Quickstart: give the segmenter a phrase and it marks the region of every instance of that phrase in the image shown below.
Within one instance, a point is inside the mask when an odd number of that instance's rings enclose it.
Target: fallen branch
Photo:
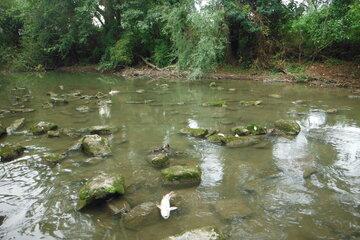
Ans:
[[[150,67],[155,69],[159,71],[162,71],[162,69],[151,63],[144,58],[145,57],[139,56],[144,62],[144,63]]]

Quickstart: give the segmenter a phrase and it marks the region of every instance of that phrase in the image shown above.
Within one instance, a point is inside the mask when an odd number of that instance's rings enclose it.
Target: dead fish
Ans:
[[[170,206],[170,202],[171,198],[175,196],[175,193],[173,191],[169,193],[165,195],[164,195],[159,206],[158,204],[157,206],[160,210],[161,214],[164,219],[168,219],[170,216],[170,212],[177,209],[177,207],[172,207]]]
[[[111,90],[109,93],[109,95],[113,96],[120,93],[120,91],[116,90]]]

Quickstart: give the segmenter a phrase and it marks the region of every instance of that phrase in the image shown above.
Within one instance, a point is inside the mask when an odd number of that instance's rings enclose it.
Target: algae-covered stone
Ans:
[[[207,140],[212,143],[216,144],[225,145],[227,140],[226,141],[226,136],[224,134],[218,133],[219,134],[215,134],[208,137]]]
[[[164,153],[161,153],[151,156],[150,162],[153,167],[158,168],[163,168],[169,165],[170,164],[170,160],[168,155]]]
[[[205,227],[191,230],[178,235],[169,237],[162,240],[220,240],[224,239],[220,233],[213,227],[212,227],[208,226],[210,227]]]
[[[230,199],[228,200],[221,200],[217,201],[214,205],[214,208],[216,212],[222,219],[226,220],[230,220],[236,218],[243,218],[247,217],[252,214],[252,211],[249,207],[247,203],[241,199]]]
[[[265,127],[259,125],[253,124],[249,125],[245,128],[250,132],[251,135],[262,135],[267,133],[267,131]]]
[[[90,130],[90,134],[107,135],[111,135],[112,133],[112,128],[110,126],[104,125],[102,126],[94,126],[89,129]]]
[[[60,163],[65,159],[65,155],[61,154],[51,153],[47,153],[42,156],[42,161],[43,159],[44,163],[50,166],[54,166]]]
[[[250,131],[244,126],[237,126],[231,129],[231,131],[235,134],[239,136],[245,136],[250,135]]]
[[[57,106],[66,105],[69,103],[68,100],[64,99],[66,98],[60,97],[53,97],[55,96],[51,97],[50,101],[53,105]]]
[[[172,166],[161,171],[162,176],[164,185],[173,186],[195,186],[200,184],[201,180],[201,171],[199,167],[198,166],[194,167],[190,166]]]
[[[100,174],[100,175],[90,180],[81,188],[79,192],[78,203],[78,208],[79,210],[83,209],[87,207],[108,199],[115,196],[119,196],[124,194],[125,190],[124,182],[124,178],[120,175],[116,176],[112,176],[104,174]]]
[[[285,134],[292,135],[297,135],[300,133],[301,129],[300,125],[295,121],[291,120],[279,120],[275,122],[275,128],[285,133]]]
[[[7,144],[0,147],[0,161],[2,162],[6,162],[11,161],[21,156],[22,156],[23,152],[24,152],[25,148],[19,145],[18,145]]]
[[[193,136],[191,137],[203,138],[208,134],[208,130],[207,129],[199,128],[184,128],[180,130],[180,133],[186,135]]]
[[[0,123],[0,138],[6,135],[7,133],[5,126],[4,128]]]
[[[45,134],[49,131],[53,130],[57,130],[58,128],[58,126],[52,123],[42,121],[34,125],[30,128],[30,130],[33,134],[34,135],[41,135]]]
[[[235,137],[231,139],[228,140],[226,144],[227,147],[236,148],[241,147],[245,147],[254,145],[259,143],[260,141],[261,140],[257,137],[253,136],[243,136],[241,137]]]
[[[121,198],[117,199],[112,199],[107,202],[107,206],[110,211],[111,211],[113,215],[116,215],[121,217],[127,213],[131,210],[131,208],[129,204],[125,199]]]
[[[16,119],[10,126],[6,128],[6,131],[8,135],[12,135],[11,134],[19,129],[24,126],[25,120],[25,118],[19,118],[21,119]],[[0,131],[0,136],[1,134],[1,129]]]
[[[98,157],[104,157],[109,156],[111,155],[111,151],[110,146],[107,139],[95,134],[96,135],[88,135],[86,136],[82,139],[81,148],[84,153],[91,156]]]
[[[155,204],[151,202],[147,202],[139,205],[130,210],[124,217],[124,223],[126,228],[132,229],[136,229],[139,227],[157,222],[161,219],[159,210]]]
[[[258,101],[240,101],[240,105],[245,106],[257,106],[262,104],[262,101],[260,100],[256,100]]]

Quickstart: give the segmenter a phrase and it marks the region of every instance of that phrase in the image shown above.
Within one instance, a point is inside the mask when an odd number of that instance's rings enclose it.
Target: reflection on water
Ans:
[[[236,93],[209,88],[209,82],[185,82],[169,83],[167,88],[141,80],[128,80],[96,75],[45,74],[41,77],[17,75],[9,78],[0,89],[0,109],[6,109],[11,103],[10,89],[27,85],[33,97],[24,105],[37,109],[33,113],[13,115],[0,115],[1,124],[7,125],[17,118],[26,117],[26,128],[36,121],[51,121],[63,127],[77,129],[104,124],[118,128],[111,141],[113,156],[106,159],[89,158],[76,152],[62,163],[52,168],[43,164],[41,156],[44,152],[61,153],[79,139],[65,136],[54,139],[24,135],[16,135],[0,139],[0,143],[19,143],[28,147],[23,157],[12,162],[0,164],[0,216],[6,216],[4,223],[0,227],[0,239],[140,239],[144,240],[161,239],[197,227],[213,225],[229,234],[229,239],[356,239],[360,236],[360,110],[357,102],[348,98],[346,90],[311,89],[302,86],[272,85],[242,81],[221,81],[216,84],[225,89],[239,89]],[[171,159],[171,164],[188,165],[199,165],[203,173],[201,185],[196,188],[175,190],[186,200],[179,213],[174,213],[169,220],[142,227],[136,231],[126,230],[120,218],[111,216],[107,209],[100,207],[90,212],[81,213],[75,210],[78,191],[86,179],[96,176],[100,172],[123,174],[127,183],[137,187],[134,202],[154,201],[158,203],[163,195],[171,189],[160,186],[160,171],[152,168],[146,160],[148,151],[156,146],[169,144],[176,150],[185,154],[177,159]],[[176,133],[183,127],[203,127],[217,129],[227,134],[231,127],[251,123],[261,123],[271,128],[273,122],[280,118],[295,119],[302,127],[300,134],[293,138],[271,137],[268,144],[232,149],[212,144],[206,141],[182,136]],[[47,91],[59,92],[59,84],[64,86],[63,92],[78,90],[89,96],[101,92],[105,93],[117,88],[121,93],[102,100],[71,100],[68,105],[47,109],[41,108],[48,100]],[[236,199],[247,204],[252,214],[245,218],[224,218],[226,211],[219,213],[213,207],[219,201]],[[218,99],[227,100],[228,108],[202,107],[202,103],[214,101]],[[256,107],[241,107],[238,102],[245,99],[263,100],[264,105]],[[97,110],[86,113],[75,112],[76,107],[85,105]],[[328,114],[324,111],[330,106],[339,109],[338,114]],[[275,93],[281,95],[280,99],[266,97]],[[135,92],[139,89],[145,89],[141,94]]]

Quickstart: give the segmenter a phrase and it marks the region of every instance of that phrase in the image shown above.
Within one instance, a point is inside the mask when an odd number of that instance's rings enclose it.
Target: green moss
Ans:
[[[170,161],[169,163],[169,157],[168,155],[164,153],[161,153],[156,155],[151,158],[150,163],[156,168],[163,168],[169,165]]]
[[[42,160],[47,164],[51,166],[54,166],[59,163],[64,159],[64,156],[60,154],[50,153],[48,153],[43,155]]]
[[[285,133],[285,134],[292,135],[297,135],[300,133],[301,129],[300,125],[295,121],[291,120],[284,120],[282,119],[275,122],[275,128]]]
[[[260,142],[260,140],[258,137],[252,136],[243,136],[241,137],[235,137],[231,139],[229,139],[226,145],[226,146],[235,148],[238,147],[245,147],[249,146],[254,145]]]
[[[193,136],[191,137],[203,138],[208,134],[208,130],[207,129],[199,128],[184,128],[180,130],[180,133],[186,135]]]
[[[239,136],[245,136],[250,134],[250,132],[246,127],[242,126],[237,126],[231,129],[231,131],[235,134]]]
[[[201,180],[201,171],[199,167],[198,166],[194,167],[184,166],[174,166],[163,170],[161,172],[163,179],[168,183],[180,183],[178,184],[184,183],[188,183],[199,184]]]
[[[266,128],[262,126],[254,124],[250,124],[252,125],[248,125],[246,128],[250,133],[252,135],[262,135],[267,133]]]
[[[207,138],[209,142],[216,144],[225,145],[226,143],[226,137],[222,134],[215,134],[213,135],[212,135]]]
[[[46,122],[39,122],[31,127],[30,130],[33,134],[34,135],[41,135],[45,134],[49,131],[53,130],[57,130],[58,128],[58,126],[52,123]]]
[[[0,160],[3,162],[14,160],[16,158],[20,157],[23,153],[25,149],[25,148],[19,145],[13,145],[7,144],[0,148]]]

